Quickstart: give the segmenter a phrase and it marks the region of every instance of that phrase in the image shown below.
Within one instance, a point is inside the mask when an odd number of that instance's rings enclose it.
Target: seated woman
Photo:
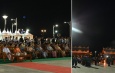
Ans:
[[[18,56],[20,56],[22,53],[17,43],[14,48],[14,54]],[[23,60],[25,58],[23,57],[19,57],[19,60]]]
[[[31,54],[32,55],[32,59],[35,59],[36,55],[35,54],[35,50],[32,45],[33,44],[29,44],[26,46],[26,50],[27,54]]]
[[[25,44],[24,43],[20,43],[19,47],[20,47],[21,52],[24,52],[25,50]]]
[[[15,47],[15,43],[13,42],[12,41],[11,47]]]
[[[5,54],[7,56],[10,61],[11,59],[11,53],[9,49],[6,44],[4,44],[3,51],[3,58],[5,59]],[[6,60],[4,60],[4,61],[5,61]]]
[[[59,57],[64,57],[65,55],[65,51],[64,51],[60,48],[58,44],[55,44],[54,46],[56,51],[58,52]]]
[[[65,44],[65,46],[64,46],[66,51],[70,51],[71,50],[68,45],[69,44]]]
[[[47,44],[46,47],[47,50],[49,51],[53,51],[54,49],[49,45],[51,44]]]
[[[9,46],[7,45],[11,53],[15,52],[14,51],[15,44],[14,43],[10,43]]]
[[[55,44],[55,46],[54,44],[55,50],[59,51],[63,51],[61,49],[58,45],[59,44]]]
[[[71,50],[68,44],[64,44],[63,46],[65,50],[65,52],[67,56],[71,56]]]
[[[17,43],[14,48],[14,52],[15,54],[20,53],[21,53],[21,51]]]
[[[30,43],[27,47],[27,52],[30,53],[34,53],[35,51],[33,48],[33,47]]]
[[[40,44],[37,44],[36,49],[35,47],[36,51],[36,55],[40,54],[39,55],[40,59],[42,55],[45,59],[48,55],[47,52],[48,51],[46,51],[42,48]]]
[[[52,57],[54,54],[53,55],[54,50],[51,46],[50,43],[47,43],[46,45],[46,49],[48,53],[49,57]],[[55,56],[57,56],[57,54],[55,50]]]

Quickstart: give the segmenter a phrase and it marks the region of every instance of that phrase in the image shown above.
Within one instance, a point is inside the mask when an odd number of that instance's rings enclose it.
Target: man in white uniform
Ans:
[[[9,49],[5,43],[3,50],[4,54],[5,52],[9,60],[11,60],[11,53]]]

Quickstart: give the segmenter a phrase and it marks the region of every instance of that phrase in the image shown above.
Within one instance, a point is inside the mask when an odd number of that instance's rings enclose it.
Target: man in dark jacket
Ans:
[[[25,42],[24,41],[24,40],[21,35],[21,39],[20,37],[19,41],[21,43]]]
[[[114,57],[111,57],[111,65],[114,65]]]
[[[72,68],[76,68],[77,64],[78,61],[76,56],[74,55],[72,58]]]
[[[111,58],[109,57],[108,56],[107,61],[108,66],[110,66],[111,62]]]

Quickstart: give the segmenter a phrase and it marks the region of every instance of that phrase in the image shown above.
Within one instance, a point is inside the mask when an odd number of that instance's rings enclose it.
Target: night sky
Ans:
[[[50,37],[52,37],[53,27],[53,25],[58,24],[59,24],[59,27],[57,28],[62,35],[63,36],[69,36],[69,26],[70,25],[62,23],[65,21],[69,22],[71,19],[71,0],[39,0],[41,1],[33,0],[35,1],[29,0],[17,0],[19,1],[13,0],[1,0],[0,5],[0,27],[2,31],[4,27],[4,19],[1,17],[5,14],[8,15],[7,22],[7,28],[10,29],[11,29],[12,21],[11,23],[11,18],[16,18],[17,16],[18,22],[18,28],[20,29],[24,29],[29,28],[31,33],[38,36],[41,36],[41,29],[46,29],[47,31],[45,34],[45,36]],[[82,31],[84,33],[77,33],[73,32],[72,38],[73,43],[71,44],[76,45],[84,45],[89,46],[91,50],[97,50],[101,51],[103,47],[115,47],[115,4],[114,0],[72,0],[72,26]]]
[[[73,22],[72,26],[75,27],[83,32],[84,33],[77,33],[73,32],[72,39],[73,39],[72,42],[73,40],[73,45],[78,45],[76,46],[80,45],[89,46],[91,51],[93,51],[98,50],[96,51],[101,51],[103,47],[111,47],[115,48],[115,4],[114,0],[72,0],[72,24]]]
[[[29,30],[30,28],[30,33],[32,33],[34,35],[41,36],[41,29],[45,29],[48,31],[45,34],[46,37],[52,37],[53,31],[53,25],[58,24],[59,24],[59,27],[57,29],[61,35],[65,37],[66,35],[68,38],[69,34],[69,26],[68,24],[64,24],[64,20],[65,21],[69,22],[71,19],[71,0],[1,0],[0,3],[0,27],[2,31],[4,27],[4,19],[2,17],[5,13],[8,17],[7,20],[7,25],[6,25],[9,30],[10,28],[11,30],[12,26],[11,18],[16,18],[17,16],[18,25],[18,29],[24,29],[24,30],[28,28]],[[15,30],[15,25],[14,28]]]

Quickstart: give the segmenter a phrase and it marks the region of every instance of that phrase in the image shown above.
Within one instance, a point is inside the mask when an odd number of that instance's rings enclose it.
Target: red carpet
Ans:
[[[69,67],[56,66],[52,65],[44,64],[29,62],[25,62],[27,63],[20,63],[10,64],[10,65],[22,67],[34,69],[38,70],[51,72],[56,73],[71,73],[71,68]]]

